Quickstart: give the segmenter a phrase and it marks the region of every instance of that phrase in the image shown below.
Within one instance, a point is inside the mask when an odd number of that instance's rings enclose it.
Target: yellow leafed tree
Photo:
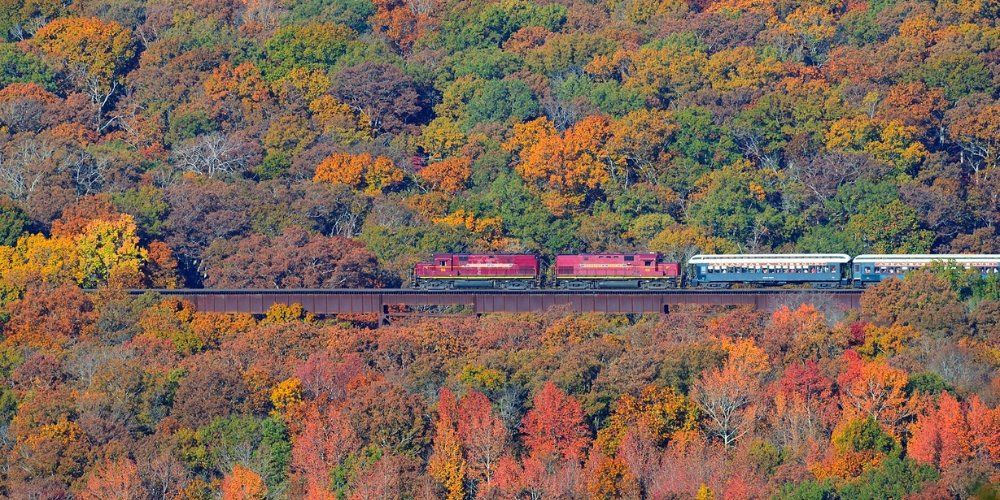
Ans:
[[[115,221],[99,220],[91,221],[84,233],[77,238],[76,244],[79,262],[77,270],[77,282],[83,287],[94,287],[107,282],[112,273],[130,273],[138,276],[149,254],[141,247],[136,225],[132,217],[127,215],[122,215]]]

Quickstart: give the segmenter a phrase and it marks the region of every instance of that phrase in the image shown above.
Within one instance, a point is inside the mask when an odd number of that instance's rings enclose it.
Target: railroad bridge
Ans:
[[[403,289],[183,289],[132,290],[133,295],[149,291],[190,301],[201,312],[265,314],[274,304],[301,304],[306,311],[319,315],[367,313],[379,315],[381,324],[387,323],[390,316],[409,310],[450,307],[474,314],[539,312],[558,307],[574,312],[618,314],[667,314],[671,306],[686,304],[703,305],[750,305],[762,310],[774,310],[784,305],[795,306],[805,303],[842,310],[859,308],[861,290],[847,289],[824,290],[774,288],[770,289],[722,290],[593,290],[579,291],[545,290],[512,291],[500,290],[434,291]]]

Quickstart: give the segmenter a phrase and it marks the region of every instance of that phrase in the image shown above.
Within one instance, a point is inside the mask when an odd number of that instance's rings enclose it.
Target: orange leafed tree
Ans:
[[[317,167],[313,180],[317,182],[326,182],[336,184],[343,184],[358,189],[363,188],[370,193],[378,193],[401,184],[405,177],[402,171],[389,158],[381,156],[375,157],[367,153],[356,155],[344,153],[334,153],[322,161]]]
[[[846,414],[863,417],[871,417],[881,424],[893,429],[912,413],[910,401],[905,389],[909,378],[904,370],[892,367],[883,359],[877,359],[873,361],[864,361],[853,349],[844,353],[845,369],[837,379],[841,389],[842,405]]]
[[[373,28],[402,51],[408,51],[421,33],[421,18],[426,16],[420,16],[412,10],[408,2],[401,0],[376,0],[374,3],[376,7],[376,13],[372,18]]]
[[[428,462],[428,473],[440,484],[446,489],[448,500],[461,500],[464,496],[464,483],[466,468],[466,463],[462,455],[461,442],[459,438],[457,427],[458,409],[455,395],[449,390],[445,388],[440,391],[438,407],[438,417],[433,444],[433,450]]]
[[[224,102],[229,101],[237,105],[239,109],[247,120],[264,118],[262,114],[265,106],[272,98],[268,85],[263,79],[259,68],[253,62],[244,62],[234,67],[231,63],[225,62],[215,69],[209,77],[205,80],[204,89],[214,108],[213,112],[220,113]]]
[[[221,489],[221,496],[223,500],[262,500],[266,497],[267,491],[267,487],[260,475],[253,471],[237,463],[233,468],[232,472],[223,479]]]
[[[835,341],[823,313],[810,304],[804,304],[795,309],[784,306],[773,313],[770,321],[765,328],[761,338],[761,344],[771,357],[779,361],[790,362],[794,360],[813,359],[829,354],[831,344]]]
[[[51,231],[52,236],[62,236],[73,237],[81,235],[86,231],[88,225],[96,220],[114,221],[118,219],[121,215],[106,195],[85,196],[78,201],[64,209],[59,219],[53,221]]]
[[[419,176],[431,185],[432,188],[451,194],[456,193],[464,188],[472,175],[471,163],[470,159],[463,157],[454,157],[433,163],[419,171]]]
[[[911,437],[907,446],[907,455],[916,460],[943,469],[948,469],[960,463],[979,457],[994,463],[1000,458],[1000,409],[991,409],[982,403],[977,396],[973,396],[968,403],[964,405],[948,392],[944,392],[939,397],[936,407],[932,407],[918,416],[917,420],[910,428]]]
[[[589,190],[596,189],[611,179],[607,167],[607,153],[605,145],[611,135],[609,119],[602,116],[592,116],[582,120],[560,135],[551,123],[543,117],[514,127],[514,136],[504,145],[507,150],[518,153],[520,160],[515,170],[526,180],[538,186],[551,191],[546,199],[550,210],[557,214],[574,207]]]
[[[89,86],[94,93],[91,97],[95,99],[95,103],[101,103],[97,98],[104,98],[118,84],[117,79],[123,68],[135,56],[135,48],[131,32],[114,21],[109,22],[96,18],[84,17],[82,18],[61,18],[53,21],[36,32],[32,42],[57,63],[64,65],[69,73],[83,78],[82,84]]]
[[[692,401],[668,387],[664,388],[651,385],[644,388],[638,397],[627,394],[621,396],[616,404],[614,412],[605,427],[599,431],[595,445],[600,447],[605,454],[612,455],[616,453],[626,435],[630,432],[638,432],[650,438],[658,445],[667,445],[677,431],[692,431],[697,428],[698,412],[696,405]]]
[[[372,157],[368,154],[354,155],[343,153],[335,153],[323,160],[317,167],[313,180],[317,182],[325,182],[337,184],[342,184],[357,188],[362,187],[366,166],[372,162]]]
[[[313,404],[306,404],[297,418],[293,419],[292,450],[291,460],[292,472],[303,480],[309,490],[317,492],[326,491],[330,472],[347,454],[357,448],[359,441],[357,434],[351,429],[341,412]]]
[[[91,298],[78,287],[69,285],[51,288],[30,288],[21,300],[16,301],[9,306],[10,318],[5,327],[5,342],[11,345],[39,348],[63,347],[80,340],[91,338],[95,331],[95,323],[97,316]]]
[[[754,376],[739,369],[732,363],[727,363],[723,368],[706,370],[698,380],[693,391],[693,397],[705,418],[707,427],[711,433],[721,439],[725,447],[732,447],[743,437],[752,431],[756,424],[758,407],[756,399],[760,392],[759,382]]]

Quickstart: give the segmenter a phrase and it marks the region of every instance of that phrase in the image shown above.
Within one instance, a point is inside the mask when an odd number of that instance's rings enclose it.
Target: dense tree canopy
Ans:
[[[998,479],[1000,283],[951,268],[917,272],[866,291],[856,314],[807,305],[770,311],[682,308],[658,318],[549,314],[471,318],[413,319],[376,331],[367,317],[315,318],[298,306],[278,307],[265,316],[209,314],[154,294],[128,296],[121,289],[145,287],[376,287],[403,284],[414,262],[444,251],[532,251],[549,260],[557,252],[653,250],[680,261],[700,252],[1000,252],[1000,13],[995,0],[893,0],[832,2],[717,0],[307,0],[303,1],[9,0],[0,11],[0,498],[103,498],[109,490],[128,498],[675,498],[996,497]]]
[[[384,265],[405,278],[399,256],[453,250],[597,251],[661,248],[682,256],[700,250],[881,252],[996,251],[999,199],[995,10],[987,3],[904,2],[770,5],[741,2],[526,2],[372,1],[165,5],[130,0],[111,5],[99,2],[10,4],[1,17],[7,42],[0,44],[0,207],[0,241],[11,246],[22,231],[43,232],[82,196],[108,193],[119,211],[134,216],[143,244],[162,239],[178,260],[184,285],[199,286],[204,280],[203,255],[216,240],[277,235],[290,227],[360,238]],[[348,187],[321,201],[309,195],[324,182]]]
[[[150,295],[86,294],[72,284],[50,289],[36,283],[9,306],[0,348],[0,418],[6,437],[1,491],[13,497],[47,494],[101,497],[101,489],[114,488],[140,499],[182,494],[248,498],[320,496],[527,497],[803,496],[878,497],[886,495],[966,496],[992,494],[1000,458],[996,336],[981,337],[982,315],[994,309],[995,299],[958,303],[970,313],[941,330],[936,323],[913,323],[904,315],[864,320],[865,310],[839,319],[809,304],[767,313],[738,308],[677,307],[666,317],[613,317],[561,314],[415,319],[374,330],[363,316],[316,319],[297,306],[276,306],[264,317],[202,313],[185,303]],[[878,296],[907,293],[884,285],[865,292],[866,307]],[[904,301],[911,308],[924,292],[916,287]]]

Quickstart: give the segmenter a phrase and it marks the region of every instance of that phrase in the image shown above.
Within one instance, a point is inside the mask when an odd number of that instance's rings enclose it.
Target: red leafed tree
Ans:
[[[785,445],[794,449],[800,449],[811,440],[820,441],[824,439],[823,435],[831,430],[840,416],[833,380],[822,374],[816,362],[809,361],[805,363],[795,363],[788,366],[780,379],[772,385],[773,399],[773,407],[768,413],[772,426]]]
[[[584,421],[582,408],[579,402],[558,388],[551,382],[547,382],[533,399],[533,407],[525,416],[522,422],[522,430],[524,434],[524,442],[532,457],[547,461],[560,461],[567,460],[582,461],[590,440],[589,431]]]
[[[220,287],[350,288],[379,287],[392,283],[392,279],[381,270],[375,257],[358,242],[340,237],[328,237],[312,234],[302,228],[292,227],[277,236],[252,234],[244,238],[217,242],[210,247],[205,256],[204,268],[206,285]]]
[[[779,387],[782,392],[798,394],[810,401],[821,400],[828,400],[834,394],[834,385],[832,380],[821,373],[818,364],[814,361],[807,362],[788,366],[779,382]]]
[[[336,465],[350,452],[358,446],[358,438],[338,411],[319,408],[312,403],[303,410],[301,418],[297,419],[301,426],[292,436],[292,471],[302,477],[308,488],[321,490],[328,484],[330,471]]]
[[[518,493],[526,486],[523,466],[510,454],[505,454],[498,461],[493,481],[489,488],[483,488],[479,491],[485,492],[494,491],[501,494],[506,497],[516,497]]]
[[[834,397],[836,393],[834,381],[821,372],[818,365],[815,361],[806,361],[808,362],[788,366],[779,382],[779,392],[799,398],[813,410],[817,412],[816,416],[824,425],[831,426],[836,422],[838,415],[836,402]]]
[[[464,448],[471,478],[481,481],[488,485],[492,480],[499,461],[507,446],[508,438],[508,433],[502,421],[493,414],[490,402],[484,394],[473,390],[462,398],[458,410],[458,433]]]
[[[233,468],[232,472],[223,479],[221,487],[221,495],[223,500],[262,500],[267,495],[267,487],[260,475],[253,471],[237,463]]]
[[[49,288],[40,286],[30,288],[22,299],[14,302],[9,306],[10,318],[6,325],[4,332],[9,343],[39,348],[65,346],[75,341],[89,338],[94,332],[94,323],[97,317],[91,297],[75,286],[64,285],[56,288]]]
[[[348,355],[339,360],[328,352],[319,352],[313,354],[302,364],[295,369],[294,376],[300,380],[308,396],[315,399],[337,401],[343,400],[346,396],[346,389],[351,381],[362,374],[363,364],[361,358],[356,355]]]
[[[941,440],[941,434],[936,415],[937,411],[933,411],[920,415],[910,429],[911,436],[907,444],[907,455],[916,461],[937,466],[940,462]]]
[[[940,396],[938,404],[938,424],[941,435],[941,443],[940,464],[942,468],[947,468],[972,455],[972,441],[971,430],[960,402],[949,393],[945,392]]]
[[[139,475],[138,470],[134,462],[127,458],[104,462],[98,465],[87,478],[83,489],[79,494],[80,498],[88,500],[101,500],[107,498],[112,492],[115,498],[126,499],[135,499],[146,498],[148,494]]]

